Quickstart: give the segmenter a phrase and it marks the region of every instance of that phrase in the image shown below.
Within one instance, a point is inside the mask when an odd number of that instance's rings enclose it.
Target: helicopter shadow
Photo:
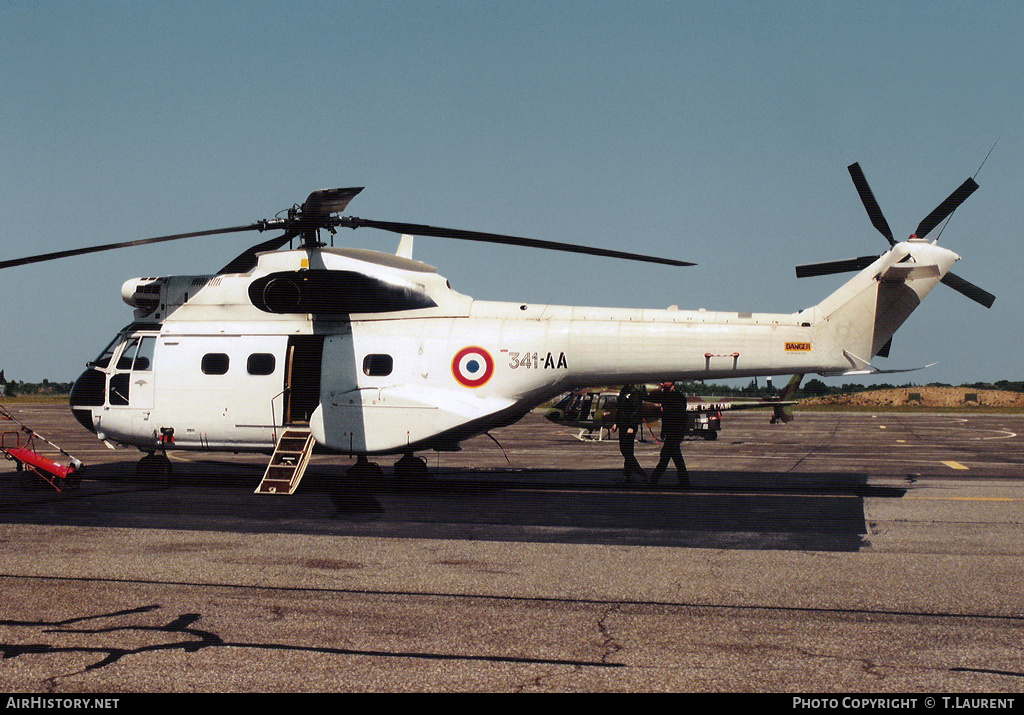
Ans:
[[[865,498],[901,498],[906,489],[870,485],[866,474],[786,474],[739,472],[690,472],[691,487],[679,488],[671,471],[657,486],[622,484],[619,470],[553,470],[531,469],[501,471],[453,470],[418,485],[394,483],[375,493],[384,508],[385,518],[418,527],[416,535],[438,538],[458,527],[471,529],[472,537],[553,542],[623,544],[721,548],[856,551],[868,545],[869,534],[864,507]]]
[[[175,475],[168,481],[135,479],[133,463],[111,463],[97,468],[77,490],[64,492],[18,489],[3,481],[0,522],[119,526],[129,528],[214,529],[245,532],[363,535],[402,538],[483,539],[507,541],[641,545],[710,548],[858,551],[869,544],[864,502],[868,498],[902,498],[905,488],[870,485],[866,474],[797,474],[691,471],[691,488],[679,489],[671,470],[658,486],[619,484],[620,470],[447,469],[416,480],[399,480],[387,471],[382,478],[367,481],[345,480],[343,467],[313,466],[294,495],[254,495],[262,473],[260,464],[193,461],[175,465]]]

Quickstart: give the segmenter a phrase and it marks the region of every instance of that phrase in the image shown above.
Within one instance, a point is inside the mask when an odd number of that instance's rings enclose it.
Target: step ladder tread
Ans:
[[[265,471],[263,478],[255,493],[276,494],[290,494],[295,491],[304,473],[315,442],[309,430],[286,429],[281,435]]]

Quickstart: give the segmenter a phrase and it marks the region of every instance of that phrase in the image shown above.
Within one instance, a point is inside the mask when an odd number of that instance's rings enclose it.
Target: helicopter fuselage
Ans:
[[[76,417],[101,439],[150,451],[177,449],[270,452],[287,424],[306,424],[319,445],[333,451],[356,454],[410,453],[422,449],[455,450],[461,441],[518,420],[536,406],[567,390],[586,386],[806,373],[841,374],[861,370],[958,257],[949,251],[919,240],[898,244],[819,305],[793,314],[600,308],[479,301],[456,292],[432,267],[405,257],[357,249],[306,248],[260,254],[257,266],[247,273],[134,279],[125,284],[122,297],[137,310],[134,319],[77,381],[70,400]]]

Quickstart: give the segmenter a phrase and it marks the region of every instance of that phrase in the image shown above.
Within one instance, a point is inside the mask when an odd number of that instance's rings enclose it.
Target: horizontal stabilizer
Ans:
[[[881,280],[892,281],[903,281],[907,280],[938,277],[940,273],[938,266],[933,264],[929,265],[918,265],[906,263],[900,263],[888,267],[880,276]]]
[[[844,350],[844,355],[851,364],[851,368],[847,370],[838,370],[818,373],[823,376],[842,376],[865,375],[898,373],[914,371],[928,368],[933,366],[938,363],[933,363],[923,366],[912,368],[883,370],[873,366],[868,362]]]

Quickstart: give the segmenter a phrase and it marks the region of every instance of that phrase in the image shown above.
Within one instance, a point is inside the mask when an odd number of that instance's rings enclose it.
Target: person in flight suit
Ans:
[[[687,403],[685,395],[678,391],[674,383],[668,382],[661,385],[660,393],[650,395],[652,399],[662,404],[662,437],[663,443],[659,462],[650,475],[648,484],[655,485],[667,468],[670,461],[674,462],[677,470],[679,485],[683,487],[690,486],[688,474],[680,445],[685,435],[686,421],[686,407]]]
[[[616,404],[616,412],[615,423],[618,430],[619,448],[624,459],[623,474],[624,482],[639,482],[647,480],[647,475],[635,457],[634,444],[642,417],[642,411],[643,391],[635,385],[624,385],[620,392]]]

